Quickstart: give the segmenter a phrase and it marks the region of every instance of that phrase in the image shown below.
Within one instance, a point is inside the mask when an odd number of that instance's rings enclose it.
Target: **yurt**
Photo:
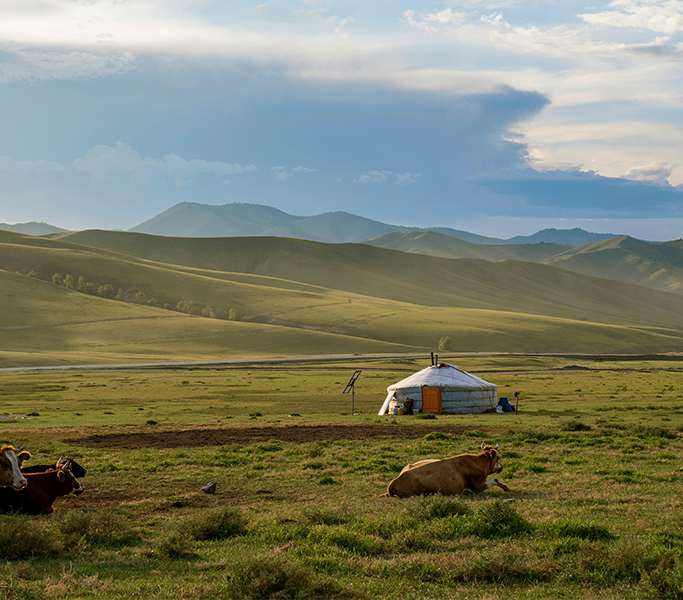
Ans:
[[[426,368],[388,387],[388,394],[378,414],[398,414],[418,412],[439,414],[443,413],[458,414],[478,413],[497,410],[497,386],[450,364],[440,363]]]

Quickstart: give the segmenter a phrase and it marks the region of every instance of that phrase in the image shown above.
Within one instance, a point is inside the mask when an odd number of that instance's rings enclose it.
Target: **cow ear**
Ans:
[[[64,471],[60,470],[58,470],[58,477],[59,481],[63,482],[65,480],[65,476]]]
[[[20,468],[22,466],[24,462],[28,461],[31,457],[31,454],[27,451],[21,451],[17,456],[18,463]]]

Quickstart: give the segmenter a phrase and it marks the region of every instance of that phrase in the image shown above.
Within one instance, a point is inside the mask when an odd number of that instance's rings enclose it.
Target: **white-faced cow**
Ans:
[[[26,486],[27,482],[20,470],[23,463],[31,458],[30,452],[24,451],[20,452],[16,450],[11,446],[3,446],[0,450],[0,488],[7,486],[16,490],[20,490]]]
[[[24,489],[17,491],[7,488],[0,488],[0,511],[9,512],[13,511],[32,515],[54,512],[52,504],[59,496],[78,495],[84,491],[83,487],[70,471],[65,468],[59,468],[40,473],[26,475],[27,485]]]
[[[493,486],[497,486],[505,491],[509,491],[508,487],[494,478],[487,481],[489,474],[500,473],[503,468],[500,463],[496,447],[486,446],[482,443],[482,451],[479,455],[471,454],[464,454],[440,460],[428,459],[407,465],[396,478],[389,483],[387,493],[383,496],[408,497],[418,495],[427,495],[439,493],[446,495],[458,495],[466,491],[474,493],[478,493],[486,490]]]

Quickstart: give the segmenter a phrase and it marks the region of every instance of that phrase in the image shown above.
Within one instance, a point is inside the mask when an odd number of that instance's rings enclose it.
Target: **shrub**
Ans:
[[[303,512],[303,516],[307,522],[313,525],[338,525],[346,523],[351,519],[348,509],[332,509],[325,507],[318,507],[314,506],[305,509]]]
[[[343,526],[338,527],[325,527],[313,530],[308,537],[310,541],[336,547],[349,552],[363,556],[371,556],[380,554],[384,552],[384,541],[378,536],[352,530]]]
[[[630,435],[642,438],[657,438],[674,439],[678,436],[675,432],[663,427],[645,425],[639,423],[635,424],[631,424],[627,426],[627,431]]]
[[[106,284],[98,287],[97,290],[96,295],[103,298],[112,299],[114,298],[115,294],[113,286],[110,284]]]
[[[525,518],[518,514],[511,504],[496,500],[492,502],[488,502],[481,507],[478,513],[472,516],[460,517],[457,528],[462,535],[473,535],[484,539],[509,538],[530,533],[534,527]]]
[[[560,429],[562,431],[591,431],[591,426],[587,424],[583,423],[577,419],[575,419],[570,421],[566,421],[561,424]]]
[[[421,496],[411,510],[411,514],[416,518],[420,520],[425,521],[459,515],[466,515],[472,513],[470,508],[459,496],[447,496],[440,494],[437,494],[423,498]]]
[[[424,436],[424,440],[452,440],[453,438],[451,435],[440,432],[430,432]]]
[[[452,340],[450,336],[444,336],[440,338],[439,342],[438,347],[440,351],[451,351],[452,349]]]
[[[172,531],[163,535],[157,540],[156,547],[157,552],[160,556],[171,559],[179,559],[188,558],[194,556],[192,540],[186,533],[176,531]]]
[[[190,314],[194,314],[194,302],[190,300],[180,300],[176,305],[176,311],[182,312]]]
[[[245,534],[246,530],[246,522],[238,510],[231,507],[221,507],[216,509],[204,510],[199,512],[185,520],[182,524],[180,529],[194,540],[219,540]]]
[[[43,528],[41,523],[33,521],[28,517],[16,515],[0,516],[0,559],[7,560],[18,560],[36,556],[46,555],[56,550],[53,536]]]
[[[227,591],[227,597],[238,599],[248,598],[252,599],[275,598],[330,597],[328,593],[320,594],[316,591],[313,577],[301,567],[284,556],[253,556],[240,560],[228,582]]]
[[[608,529],[603,526],[586,523],[580,520],[566,519],[561,519],[550,523],[547,527],[548,533],[554,537],[563,538],[575,538],[584,539],[592,541],[608,541],[615,538]]]
[[[128,545],[137,541],[137,536],[125,521],[122,516],[112,512],[106,511],[91,513],[81,513],[73,511],[61,514],[57,526],[67,547],[72,547],[76,545],[82,540],[96,545],[107,546],[119,546]]]
[[[647,597],[657,599],[674,599],[679,600],[683,599],[683,565],[680,558],[674,562],[669,559],[663,558],[655,568],[643,574],[643,578],[649,593]]]

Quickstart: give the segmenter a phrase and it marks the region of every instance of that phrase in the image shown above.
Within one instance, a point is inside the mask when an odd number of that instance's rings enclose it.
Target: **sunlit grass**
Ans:
[[[413,362],[383,361],[289,368],[83,373],[5,374],[0,394],[4,413],[39,412],[33,419],[0,422],[0,438],[26,446],[41,463],[71,451],[88,470],[83,496],[56,501],[57,513],[48,517],[4,516],[1,597],[120,598],[145,594],[161,598],[331,597],[386,598],[677,598],[683,584],[683,513],[680,496],[683,462],[683,403],[676,393],[683,383],[683,373],[657,362],[648,372],[628,370],[623,362],[585,364],[614,370],[524,372],[540,366],[537,359],[506,361],[504,373],[497,357],[458,361],[499,385],[499,393],[520,391],[519,413],[440,416],[432,420],[375,416],[387,385],[422,366]],[[512,489],[508,494],[494,488],[478,496],[396,499],[378,497],[403,465],[416,460],[477,451],[482,441],[499,442],[504,471],[498,476]],[[85,435],[187,429],[205,427],[259,427],[273,433],[254,443],[126,450],[88,447],[75,441]],[[434,433],[407,440],[395,438],[290,443],[277,439],[277,428],[317,424],[391,424],[396,428],[428,425]],[[357,366],[364,368],[355,395],[361,414],[352,417],[342,388]],[[542,359],[543,367],[553,369],[567,365],[567,359]],[[200,492],[209,480],[218,483],[214,496]],[[469,425],[463,434],[450,434],[450,426]]]

